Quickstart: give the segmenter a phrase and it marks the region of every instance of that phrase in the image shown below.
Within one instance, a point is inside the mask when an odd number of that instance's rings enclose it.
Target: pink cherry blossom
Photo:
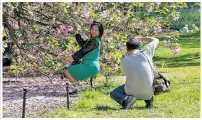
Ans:
[[[60,53],[62,50],[60,47],[55,47],[54,49],[55,51]]]
[[[38,58],[39,56],[40,58],[40,51],[36,50],[33,52],[33,55]]]
[[[42,48],[47,50],[51,48],[50,47],[48,44],[42,44]]]

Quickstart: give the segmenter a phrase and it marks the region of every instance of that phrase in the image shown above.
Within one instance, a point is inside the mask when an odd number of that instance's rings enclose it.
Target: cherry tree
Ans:
[[[119,66],[120,60],[125,54],[125,43],[128,38],[135,36],[153,36],[161,32],[163,28],[171,26],[170,20],[176,20],[181,14],[175,10],[179,8],[187,7],[186,3],[180,2],[147,2],[143,3],[135,2],[124,2],[120,3],[106,2],[87,2],[83,3],[73,2],[32,2],[3,2],[3,25],[4,35],[8,38],[4,44],[11,44],[12,46],[13,58],[15,59],[10,69],[12,71],[19,69],[21,70],[20,74],[27,72],[32,74],[41,73],[49,75],[61,73],[61,65],[64,60],[57,56],[62,53],[71,54],[78,50],[79,48],[72,31],[77,30],[85,39],[89,39],[89,30],[91,22],[94,20],[102,22],[104,26],[104,48],[100,58],[101,62],[101,73],[105,76],[109,76],[113,74],[120,73],[120,68]],[[180,49],[172,49],[178,53]]]

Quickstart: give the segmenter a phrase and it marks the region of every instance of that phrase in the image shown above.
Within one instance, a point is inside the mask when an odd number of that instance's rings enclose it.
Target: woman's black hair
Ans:
[[[90,29],[95,25],[97,25],[99,29],[100,35],[99,35],[101,38],[104,32],[103,26],[101,22],[98,22],[94,20],[92,24],[91,25]]]

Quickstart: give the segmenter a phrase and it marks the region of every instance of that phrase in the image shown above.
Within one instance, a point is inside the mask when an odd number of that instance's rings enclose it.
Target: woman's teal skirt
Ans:
[[[75,79],[80,81],[85,80],[89,79],[88,78],[96,76],[96,73],[97,75],[100,69],[99,61],[92,61],[89,60],[85,61],[85,62],[73,65],[70,65],[67,67],[66,68],[69,72]]]

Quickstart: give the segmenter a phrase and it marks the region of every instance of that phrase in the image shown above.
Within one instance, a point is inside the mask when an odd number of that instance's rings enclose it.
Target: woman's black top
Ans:
[[[96,39],[93,38],[93,39],[88,40],[84,41],[80,34],[76,34],[75,36],[78,43],[81,47],[78,51],[73,54],[72,57],[73,58],[75,62],[77,62],[85,55],[99,46],[99,44],[96,40]]]

